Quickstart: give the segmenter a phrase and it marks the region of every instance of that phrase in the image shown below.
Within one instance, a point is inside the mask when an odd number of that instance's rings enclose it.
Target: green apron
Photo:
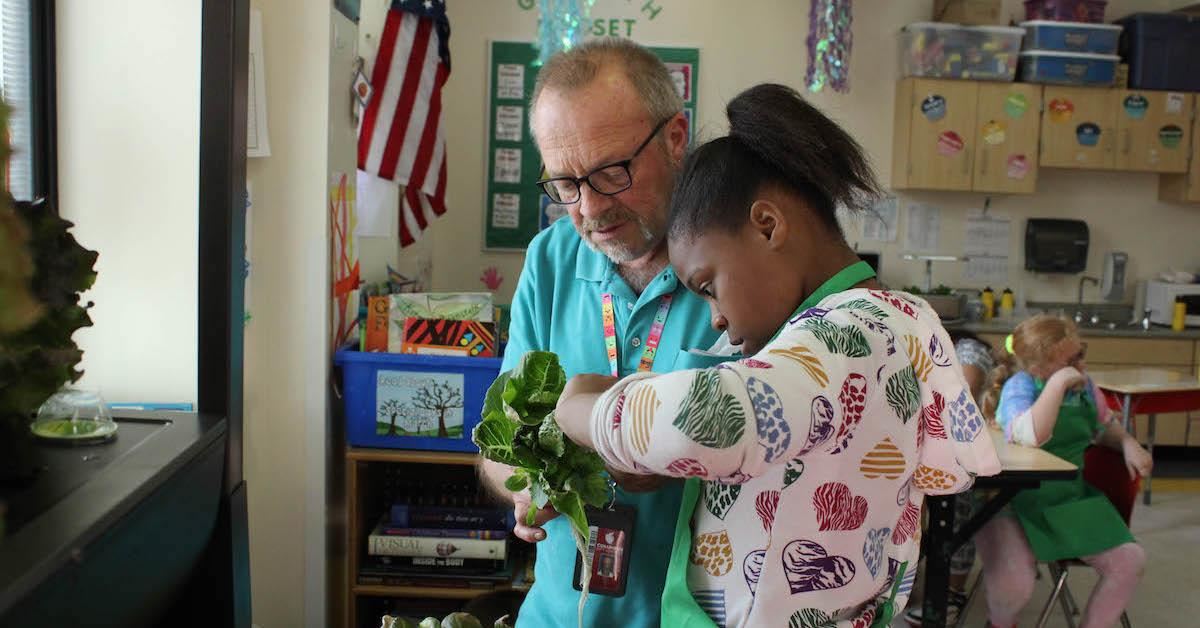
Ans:
[[[1039,488],[1018,493],[1011,503],[1037,559],[1044,562],[1089,556],[1134,540],[1129,528],[1106,496],[1085,481],[1082,471],[1072,480],[1044,482]],[[1070,392],[1064,398],[1052,436],[1041,448],[1083,469],[1085,451],[1100,428],[1097,409],[1090,395],[1080,392]],[[1041,395],[1046,383],[1035,381],[1037,395]]]
[[[662,600],[661,625],[673,628],[712,628],[716,624],[699,605],[688,588],[687,573],[693,538],[691,522],[699,498],[701,485],[699,478],[688,478],[685,483],[681,505],[677,519],[675,534]],[[814,306],[829,296],[849,289],[861,282],[876,276],[874,270],[865,262],[860,261],[841,270],[805,299],[796,311],[796,315]],[[782,333],[783,325],[772,339]]]

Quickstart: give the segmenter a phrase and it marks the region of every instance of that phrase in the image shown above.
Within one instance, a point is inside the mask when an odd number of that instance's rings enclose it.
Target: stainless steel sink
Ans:
[[[1029,302],[1030,311],[1043,311],[1074,319],[1081,328],[1113,329],[1137,324],[1133,316],[1133,306],[1125,304],[1053,302]]]

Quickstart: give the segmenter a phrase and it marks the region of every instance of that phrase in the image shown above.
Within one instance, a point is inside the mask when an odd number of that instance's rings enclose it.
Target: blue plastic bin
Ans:
[[[1035,20],[1020,23],[1026,32],[1022,42],[1022,47],[1027,50],[1077,52],[1110,55],[1116,54],[1122,29],[1120,25],[1097,24]]]
[[[360,447],[478,452],[471,439],[473,428],[479,421],[486,390],[499,374],[501,359],[398,354],[340,350],[335,353],[334,364],[341,366],[348,443]]]
[[[1200,17],[1181,14],[1137,13],[1117,21],[1125,27],[1119,46],[1120,53],[1129,65],[1129,87],[1135,89],[1153,90],[1200,91]]]
[[[1073,85],[1111,86],[1114,80],[1119,57],[1115,55],[1101,55],[1082,53],[1030,51],[1021,52],[1020,77],[1021,82]]]

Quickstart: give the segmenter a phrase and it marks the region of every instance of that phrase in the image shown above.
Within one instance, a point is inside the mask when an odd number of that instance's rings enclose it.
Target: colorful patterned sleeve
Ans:
[[[1040,446],[1034,429],[1032,409],[1037,397],[1035,382],[1027,372],[1021,371],[1014,375],[1004,384],[996,414],[997,421],[1003,430],[1007,441],[1018,444],[1030,446]]]
[[[920,435],[917,440],[920,450],[920,463],[914,474],[914,487],[929,495],[953,494],[970,489],[975,476],[997,474],[1000,470],[1000,464],[984,418],[966,382],[956,355],[942,349],[950,343],[949,335],[939,326],[931,326],[927,332],[930,336],[927,354],[938,368],[928,369],[922,393],[923,405],[920,411]],[[910,348],[910,360],[917,352]]]
[[[602,396],[592,413],[592,437],[597,452],[614,468],[625,471],[741,482],[763,473],[769,467],[817,449],[845,447],[862,415],[865,402],[866,375],[848,372],[846,356],[830,350],[806,330],[789,329],[755,357],[703,370],[686,370],[658,376],[643,374],[627,377]],[[835,413],[849,418],[835,427]],[[864,340],[861,351],[870,351]]]

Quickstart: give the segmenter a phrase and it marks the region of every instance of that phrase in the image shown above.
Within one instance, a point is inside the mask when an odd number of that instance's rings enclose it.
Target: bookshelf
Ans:
[[[388,465],[402,465],[415,471],[432,475],[456,474],[473,479],[477,454],[457,452],[380,449],[347,447],[345,451],[346,513],[346,542],[345,551],[346,585],[343,614],[345,628],[358,628],[365,618],[360,616],[360,602],[366,598],[384,598],[445,601],[467,601],[485,593],[508,591],[527,592],[528,586],[505,583],[497,583],[492,586],[439,586],[435,584],[408,585],[358,584],[362,549],[379,513],[370,504],[378,502],[382,490],[380,478]]]

